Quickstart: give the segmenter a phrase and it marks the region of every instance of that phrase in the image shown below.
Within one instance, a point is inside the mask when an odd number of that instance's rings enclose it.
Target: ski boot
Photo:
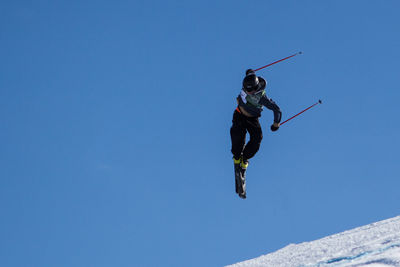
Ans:
[[[245,172],[246,171],[249,164],[249,161],[248,160],[243,158],[242,156],[240,160],[240,165],[241,169]]]

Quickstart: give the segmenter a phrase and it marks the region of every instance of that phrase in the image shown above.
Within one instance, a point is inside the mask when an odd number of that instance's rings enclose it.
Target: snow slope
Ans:
[[[357,267],[361,266],[376,267],[400,266],[400,216],[394,218],[382,221],[330,236],[315,241],[298,244],[291,244],[275,252],[250,260],[231,265],[236,267],[243,266],[294,267],[340,266],[350,266]]]

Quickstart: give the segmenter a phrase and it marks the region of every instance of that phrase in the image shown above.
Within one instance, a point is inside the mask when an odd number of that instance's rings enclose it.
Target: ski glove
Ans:
[[[277,123],[273,122],[275,123],[271,125],[271,131],[275,132],[276,131],[279,129],[280,125],[281,124]]]

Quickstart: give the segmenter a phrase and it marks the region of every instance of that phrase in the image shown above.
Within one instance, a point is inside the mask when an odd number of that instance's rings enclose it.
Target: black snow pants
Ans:
[[[259,117],[248,117],[235,110],[233,115],[232,126],[230,130],[232,145],[231,151],[235,159],[239,159],[242,154],[244,159],[249,159],[253,157],[259,149],[263,137],[262,134],[262,130],[259,121]],[[245,146],[246,136],[247,131],[251,137]]]

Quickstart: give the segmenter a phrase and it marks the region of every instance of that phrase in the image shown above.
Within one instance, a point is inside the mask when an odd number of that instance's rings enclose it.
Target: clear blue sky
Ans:
[[[361,225],[398,215],[400,202],[399,121],[400,2],[396,0],[378,1],[114,1],[7,1],[0,2],[0,265],[10,267],[35,266],[83,266],[219,266],[244,260],[274,251],[288,244],[312,240]],[[320,99],[325,102],[272,133],[269,129],[274,115],[266,109],[260,119],[265,136],[260,151],[250,163],[248,171],[248,199],[242,200],[235,194],[229,132],[233,112],[245,69],[266,64],[298,51],[305,53],[259,72],[268,81],[267,94],[279,104],[285,119]]]

